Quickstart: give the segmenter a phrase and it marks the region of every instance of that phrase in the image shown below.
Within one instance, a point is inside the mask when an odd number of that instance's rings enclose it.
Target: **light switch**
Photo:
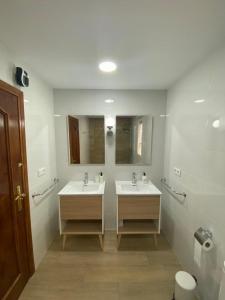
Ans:
[[[177,176],[181,177],[181,169],[177,168]]]
[[[181,177],[181,169],[180,169],[176,167],[174,167],[173,170],[174,170],[174,174],[177,176]]]
[[[39,167],[37,174],[38,172],[38,177],[40,177],[46,174],[46,168],[44,167],[40,168]]]

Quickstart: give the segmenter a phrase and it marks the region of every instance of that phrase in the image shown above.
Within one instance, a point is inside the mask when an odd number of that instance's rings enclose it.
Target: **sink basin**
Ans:
[[[95,192],[99,190],[100,186],[100,184],[96,183],[90,183],[87,185],[82,185],[82,191],[85,192]]]
[[[161,193],[157,188],[157,187],[150,182],[145,184],[141,182],[137,182],[137,184],[133,186],[131,181],[116,181],[116,194],[119,195],[160,195]]]
[[[140,189],[137,185],[125,184],[121,184],[121,187],[122,191],[126,191],[130,192],[139,191]]]
[[[93,195],[97,194],[100,195],[104,194],[104,191],[105,183],[96,183],[92,181],[90,181],[89,180],[88,185],[84,185],[83,181],[71,181],[57,194],[60,195]]]

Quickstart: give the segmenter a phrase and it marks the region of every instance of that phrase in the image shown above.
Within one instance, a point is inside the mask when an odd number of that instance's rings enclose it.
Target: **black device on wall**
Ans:
[[[29,85],[29,77],[27,71],[26,71],[20,67],[16,67],[16,72],[15,76],[17,84],[23,87],[28,87]]]

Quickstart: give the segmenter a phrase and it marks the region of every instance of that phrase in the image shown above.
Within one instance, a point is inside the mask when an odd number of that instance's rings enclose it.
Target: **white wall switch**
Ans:
[[[181,169],[177,168],[177,176],[181,177]]]
[[[180,169],[176,167],[174,167],[173,170],[174,170],[174,174],[177,176],[181,177],[181,169]]]
[[[39,168],[37,173],[38,175],[38,177],[40,177],[46,174],[46,168],[44,167],[40,168]]]

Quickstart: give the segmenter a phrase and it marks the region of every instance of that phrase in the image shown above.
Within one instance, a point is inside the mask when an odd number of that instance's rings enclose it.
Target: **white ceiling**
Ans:
[[[146,89],[156,89],[167,88],[183,74],[209,53],[218,47],[224,41],[225,33],[225,0],[18,0],[0,0],[0,40],[7,46],[15,51],[24,61],[28,63],[47,81],[55,88]],[[98,69],[98,63],[105,59],[112,59],[119,64],[116,72],[112,74],[103,74]]]

